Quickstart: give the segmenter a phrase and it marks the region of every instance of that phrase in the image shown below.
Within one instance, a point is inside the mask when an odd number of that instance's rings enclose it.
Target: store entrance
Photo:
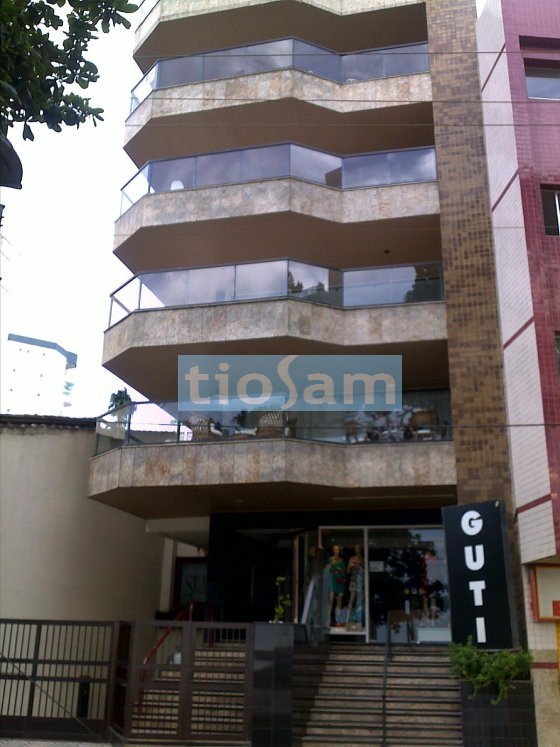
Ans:
[[[321,623],[334,636],[360,635],[370,642],[383,643],[387,640],[389,624],[394,643],[430,643],[450,641],[450,627],[447,572],[443,531],[441,527],[323,527],[320,531],[322,561],[321,584]]]
[[[292,554],[293,538],[291,532],[266,529],[241,529],[233,532],[230,538],[231,544],[231,553],[223,552],[221,570],[222,584],[223,616],[226,621],[237,622],[269,621],[274,619],[278,596],[278,579],[282,579],[282,589],[290,590],[292,583]],[[290,608],[286,607],[285,622],[291,621]]]

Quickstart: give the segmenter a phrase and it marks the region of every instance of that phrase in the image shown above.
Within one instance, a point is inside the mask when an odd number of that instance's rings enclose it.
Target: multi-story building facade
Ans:
[[[518,523],[529,647],[534,655],[534,678],[537,688],[541,723],[548,722],[558,730],[558,664],[560,605],[560,573],[560,507],[558,502],[560,465],[560,370],[558,358],[560,321],[560,240],[559,235],[560,145],[560,8],[554,0],[523,2],[519,0],[488,0],[478,23],[480,67],[496,265],[496,274],[503,354],[514,504]]]
[[[503,372],[503,315],[499,315],[490,191],[487,178],[474,0],[306,0],[180,2],[159,0],[137,29],[135,59],[145,75],[134,91],[124,146],[140,171],[123,189],[123,211],[115,227],[115,253],[136,275],[113,294],[110,326],[105,335],[104,365],[152,401],[99,419],[99,452],[91,463],[90,496],[148,520],[149,530],[205,549],[207,560],[183,564],[183,577],[176,579],[176,604],[194,594],[213,604],[223,620],[269,620],[275,607],[278,577],[284,577],[294,599],[288,618],[300,621],[312,609],[334,638],[384,642],[390,610],[413,616],[416,643],[451,640],[442,507],[503,500],[521,634],[523,602],[511,473]],[[177,355],[186,354],[403,354],[403,404],[401,413],[335,418],[239,412],[227,417],[182,415],[177,405]],[[329,572],[315,607],[307,593],[319,556],[322,566],[340,566],[342,581]]]
[[[72,405],[71,397],[74,384],[72,380],[72,370],[77,366],[77,354],[67,351],[56,342],[10,333],[3,344],[1,400],[3,413],[12,414],[21,414],[62,415],[65,410]]]

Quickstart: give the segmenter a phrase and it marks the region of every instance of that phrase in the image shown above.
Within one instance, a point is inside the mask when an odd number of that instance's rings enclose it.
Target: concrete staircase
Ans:
[[[327,646],[298,652],[294,664],[294,730],[293,747],[323,747],[333,743],[345,747],[382,747],[382,693],[384,648],[358,644],[332,643]],[[386,747],[462,747],[459,691],[458,682],[451,676],[447,648],[441,647],[396,646],[388,669],[386,711]]]

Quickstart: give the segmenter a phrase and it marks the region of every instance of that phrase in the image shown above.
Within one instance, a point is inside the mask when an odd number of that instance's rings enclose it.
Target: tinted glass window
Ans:
[[[536,98],[556,100],[560,100],[560,69],[534,68],[527,68],[526,71],[528,96],[531,98]]]
[[[546,234],[560,236],[560,192],[553,189],[541,189],[544,216],[545,230]]]

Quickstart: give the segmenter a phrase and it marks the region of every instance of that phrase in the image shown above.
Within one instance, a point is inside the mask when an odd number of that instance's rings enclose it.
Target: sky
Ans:
[[[134,28],[138,21],[133,18],[132,30],[115,29],[92,44],[89,57],[99,66],[100,78],[87,92],[93,104],[105,110],[105,121],[96,127],[90,123],[55,133],[40,125],[33,126],[35,141],[22,141],[20,133],[12,131],[9,137],[23,163],[23,190],[2,190],[1,200],[5,205],[2,233],[4,240],[3,250],[10,258],[2,262],[2,304],[0,319],[0,344],[4,344],[9,332],[49,340],[78,355],[78,364],[73,376],[75,383],[71,406],[64,413],[73,416],[94,416],[107,410],[110,395],[125,385],[101,367],[103,332],[108,323],[110,293],[130,277],[129,271],[112,254],[114,224],[120,206],[120,189],[137,170],[123,151],[124,123],[129,110],[130,90],[142,76],[132,59]],[[479,13],[487,0],[476,0]],[[138,400],[132,387],[128,387],[133,397]]]
[[[33,125],[34,142],[23,141],[19,132],[12,130],[9,137],[23,164],[23,187],[21,191],[2,189],[1,201],[5,206],[2,229],[3,243],[2,280],[1,341],[3,345],[9,332],[53,341],[79,356],[74,373],[73,405],[63,413],[72,416],[93,416],[106,411],[110,395],[124,385],[101,367],[103,332],[108,323],[110,293],[130,277],[130,272],[112,254],[114,223],[120,207],[120,188],[137,171],[122,149],[125,119],[129,109],[130,91],[141,75],[132,58],[134,19],[132,30],[115,29],[92,44],[89,57],[98,65],[102,77],[86,93],[95,105],[103,108],[105,121],[95,127],[90,123],[58,133],[50,131],[43,125]]]

